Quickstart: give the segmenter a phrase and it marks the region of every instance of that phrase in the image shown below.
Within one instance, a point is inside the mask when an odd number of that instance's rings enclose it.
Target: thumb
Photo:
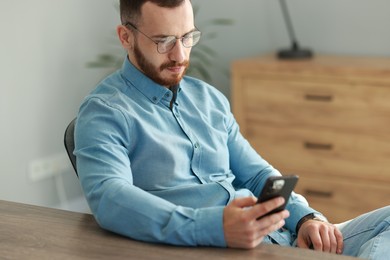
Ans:
[[[241,208],[253,206],[256,202],[257,200],[258,199],[252,196],[251,197],[247,197],[234,199],[231,203],[233,205]]]

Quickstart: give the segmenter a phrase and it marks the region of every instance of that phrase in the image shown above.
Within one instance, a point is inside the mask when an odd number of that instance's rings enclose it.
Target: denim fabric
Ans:
[[[223,208],[236,197],[259,195],[267,177],[280,174],[255,151],[240,133],[239,128],[230,110],[230,106],[223,94],[204,82],[185,76],[178,86],[177,98],[171,109],[172,91],[155,83],[144,75],[126,59],[122,68],[102,81],[92,93],[86,97],[80,109],[75,129],[75,136],[78,173],[85,196],[98,223],[105,229],[139,240],[180,245],[189,245],[226,246],[223,229]],[[309,207],[303,197],[293,194],[287,206],[292,215],[286,220],[285,228],[293,232],[300,218],[315,211]],[[270,234],[277,241],[281,239],[278,234]]]
[[[344,250],[343,254],[351,256],[355,256],[368,259],[376,259],[381,260],[390,258],[390,206],[388,206],[363,215],[358,217],[357,218],[340,225],[340,229],[344,237]]]
[[[340,230],[343,233],[344,243],[343,255],[352,256],[367,259],[376,260],[389,259],[390,255],[390,206],[387,206],[360,216],[339,224],[335,224]],[[288,230],[281,230],[275,234],[281,238],[272,240],[274,232],[270,234],[272,238],[268,237],[264,239],[263,243],[270,244],[278,244],[282,246],[291,246],[296,247],[297,242],[296,239],[295,234],[290,234]]]

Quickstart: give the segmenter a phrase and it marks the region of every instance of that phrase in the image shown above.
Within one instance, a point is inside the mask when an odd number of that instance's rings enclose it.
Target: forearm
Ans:
[[[201,245],[208,246],[225,246],[222,224],[223,207],[218,207],[199,209],[194,209],[175,205],[167,201],[150,194],[132,185],[116,181],[107,181],[100,185],[85,185],[91,187],[97,187],[91,190],[87,187],[83,187],[87,194],[87,199],[98,223],[103,228],[122,235],[135,239],[149,242],[173,244],[176,245],[197,246]]]

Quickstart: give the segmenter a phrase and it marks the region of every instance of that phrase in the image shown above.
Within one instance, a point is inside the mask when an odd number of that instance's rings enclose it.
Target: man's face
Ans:
[[[153,61],[149,61],[146,56],[142,52],[142,47],[140,47],[136,39],[134,46],[133,52],[136,64],[137,67],[147,76],[157,83],[164,86],[170,86],[177,85],[180,81],[184,75],[188,67],[189,63],[188,59],[182,62],[178,62],[173,60],[165,62],[160,65],[158,64],[154,64]],[[165,55],[164,53],[159,55]]]
[[[134,41],[133,50],[129,52],[130,61],[147,76],[159,84],[168,87],[178,84],[184,75],[189,65],[189,59],[191,48],[186,48],[182,45],[181,40],[177,41],[173,49],[166,53],[160,54],[157,50],[157,45],[145,36],[138,32],[134,31]],[[181,37],[194,29],[194,22],[192,6],[188,0],[185,3],[178,7],[172,9],[159,7],[151,2],[146,2],[142,8],[142,16],[138,24],[137,28],[153,39],[158,39],[167,36],[172,36]]]

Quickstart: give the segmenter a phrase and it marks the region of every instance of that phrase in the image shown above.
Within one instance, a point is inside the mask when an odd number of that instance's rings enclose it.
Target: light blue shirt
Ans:
[[[190,246],[226,246],[223,228],[223,208],[236,197],[259,195],[267,177],[280,173],[260,157],[240,133],[238,125],[231,112],[228,100],[218,90],[203,82],[190,77],[184,77],[179,84],[176,102],[170,110],[170,103],[173,93],[168,89],[152,81],[125,59],[123,67],[102,81],[92,93],[86,97],[80,109],[75,131],[77,164],[80,181],[90,207],[99,225],[103,228],[138,240]],[[300,195],[293,195],[287,207],[291,215],[286,221],[285,228],[293,233],[300,218],[315,211],[308,207],[307,202]],[[270,235],[280,243],[278,231]]]

